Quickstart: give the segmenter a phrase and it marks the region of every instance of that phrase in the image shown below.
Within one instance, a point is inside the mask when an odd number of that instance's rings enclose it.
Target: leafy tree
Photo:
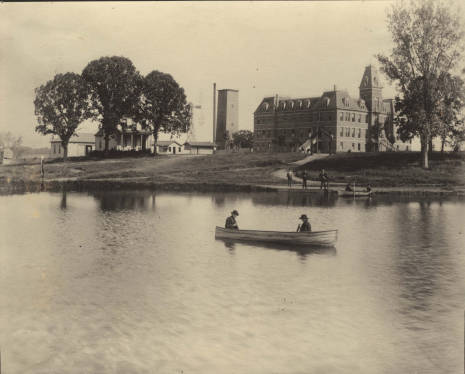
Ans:
[[[57,135],[61,139],[61,143],[64,150],[64,161],[67,157],[69,139],[73,136],[80,123],[86,120],[95,118],[98,108],[93,105],[94,97],[90,86],[79,74],[71,73],[59,74],[45,84],[36,89],[36,96],[34,101],[35,111],[39,125],[36,126],[35,131],[44,135],[51,134]]]
[[[130,60],[124,57],[112,56],[114,57],[101,57],[100,59],[92,61],[84,68],[82,75],[85,80],[90,83],[96,95],[93,97],[96,105],[99,109],[101,120],[100,126],[103,131],[105,144],[105,152],[108,152],[109,140],[110,136],[116,133],[117,127],[124,117],[130,118],[134,117],[141,90],[141,77]]]
[[[399,135],[404,139],[420,136],[422,156],[421,163],[424,168],[428,168],[428,149],[432,138],[438,134],[439,124],[445,120],[442,116],[441,106],[443,105],[448,78],[459,61],[463,50],[463,32],[458,13],[453,11],[450,6],[429,0],[423,2],[418,0],[407,3],[400,2],[392,6],[388,14],[388,28],[392,35],[394,46],[390,58],[380,54],[377,57],[382,66],[382,70],[390,80],[397,83],[400,94],[396,99],[396,109],[399,113]]]
[[[465,103],[465,89],[464,82],[459,76],[449,76],[445,80],[444,93],[444,97],[439,107],[441,120],[438,126],[438,134],[441,140],[441,152],[443,152],[445,144],[450,144],[453,142],[453,138],[458,136],[461,132],[460,129],[463,117],[462,110]]]
[[[252,132],[248,130],[241,130],[232,134],[234,146],[235,144],[237,147],[246,148],[252,148],[253,144],[253,132]]]
[[[20,136],[18,137],[14,136],[11,132],[8,132],[4,133],[0,133],[0,148],[9,148],[13,152],[13,156],[14,158],[18,158],[21,154],[23,150],[23,147],[21,147],[22,143],[22,137]]]
[[[174,79],[171,75],[157,71],[152,71],[144,78],[142,86],[142,94],[140,99],[137,120],[145,127],[151,129],[156,144],[160,131],[167,133],[175,134],[188,131],[190,125],[191,113],[191,107],[186,101],[184,90]],[[156,152],[156,145],[153,150]]]

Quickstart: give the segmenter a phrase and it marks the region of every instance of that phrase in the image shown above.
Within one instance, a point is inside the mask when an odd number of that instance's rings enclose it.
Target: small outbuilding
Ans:
[[[6,164],[4,165],[11,164],[13,161],[14,157],[14,153],[12,149],[10,148],[0,148],[0,164]]]
[[[195,154],[211,154],[215,153],[216,149],[216,144],[212,142],[190,141],[191,142],[186,142],[184,145],[186,152],[186,153]]]
[[[184,144],[182,144],[176,141],[172,140],[167,140],[169,141],[157,141],[155,145],[156,145],[158,155],[159,154],[170,154],[174,155],[179,154],[185,154],[190,152],[186,152]]]
[[[74,157],[85,156],[92,151],[95,150],[95,138],[94,134],[90,133],[80,133],[75,136],[71,137],[68,144],[68,157]],[[51,141],[51,146],[50,157],[54,158],[63,157],[64,155],[64,150],[61,143],[61,140],[58,136],[54,135]]]

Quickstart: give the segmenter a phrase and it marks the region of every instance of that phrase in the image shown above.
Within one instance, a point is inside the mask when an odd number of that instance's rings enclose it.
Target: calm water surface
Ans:
[[[357,201],[282,193],[250,194],[178,194],[143,192],[109,192],[105,193],[46,193],[0,197],[0,343],[3,373],[353,373],[463,373],[463,343],[465,290],[464,203],[459,201],[392,201],[376,199]],[[214,226],[222,224],[232,208],[240,211],[239,223],[242,228],[277,230],[294,230],[302,213],[309,215],[314,230],[339,228],[339,240],[336,248],[307,251],[289,247],[272,247],[214,241]]]

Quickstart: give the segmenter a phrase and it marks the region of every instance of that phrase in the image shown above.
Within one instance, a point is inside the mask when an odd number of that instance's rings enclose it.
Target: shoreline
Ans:
[[[77,192],[98,191],[129,190],[144,190],[186,192],[279,192],[298,193],[321,194],[325,192],[319,189],[319,181],[308,181],[308,189],[303,189],[300,183],[296,183],[290,188],[285,184],[267,184],[241,183],[237,184],[224,182],[214,183],[200,182],[196,183],[192,182],[181,183],[177,182],[155,182],[149,178],[141,178],[87,179],[69,178],[45,180],[26,180],[22,179],[6,180],[0,180],[0,195],[22,194],[27,193],[73,191]],[[454,188],[431,185],[424,186],[400,187],[377,187],[373,189],[374,195],[394,195],[435,197],[442,196],[465,196],[465,189]],[[344,190],[344,184],[340,183],[330,184],[328,193],[341,195]]]

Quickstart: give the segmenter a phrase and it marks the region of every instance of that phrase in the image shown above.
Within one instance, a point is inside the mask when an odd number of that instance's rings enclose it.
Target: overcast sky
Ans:
[[[385,1],[339,2],[212,2],[127,3],[123,2],[85,3],[0,3],[0,132],[7,131],[23,136],[25,146],[48,146],[48,138],[33,132],[36,122],[33,105],[34,89],[52,78],[57,73],[73,72],[80,73],[89,61],[104,56],[120,55],[130,59],[144,76],[154,69],[170,73],[185,90],[189,101],[204,105],[205,126],[196,132],[205,140],[211,140],[212,104],[212,83],[216,82],[219,89],[230,88],[239,90],[239,128],[253,129],[253,112],[263,97],[277,94],[294,97],[317,96],[336,85],[349,91],[351,95],[358,97],[358,88],[365,65],[376,62],[373,55],[380,52],[390,53],[391,39],[386,27],[386,10],[391,3]],[[384,97],[392,97],[395,91],[385,81]]]

